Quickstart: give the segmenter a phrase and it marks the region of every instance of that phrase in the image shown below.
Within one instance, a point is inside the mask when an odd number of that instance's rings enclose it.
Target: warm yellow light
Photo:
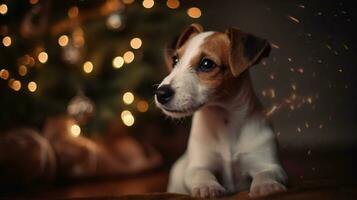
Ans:
[[[9,47],[11,45],[12,41],[10,36],[5,36],[2,41],[2,42],[5,47]]]
[[[121,114],[121,118],[123,122],[126,126],[131,126],[133,125],[135,121],[134,117],[130,111],[126,110],[124,110]]]
[[[21,89],[21,82],[17,80],[12,79],[9,81],[9,85],[13,90],[18,91]]]
[[[44,52],[40,52],[38,56],[38,60],[42,63],[46,63],[48,59],[48,54],[47,53],[43,51]]]
[[[133,93],[129,92],[125,92],[127,93],[124,93],[123,98],[123,102],[128,105],[132,103],[133,103],[135,97],[134,97]]]
[[[79,136],[81,132],[81,129],[77,124],[73,124],[71,127],[70,132],[71,130],[71,134],[75,137],[78,137]]]
[[[75,7],[71,7],[68,11],[68,17],[70,18],[74,18],[78,16],[79,12],[79,11],[78,7],[74,6]]]
[[[170,8],[173,9],[177,9],[180,5],[180,4],[179,0],[167,0],[167,1],[166,5]]]
[[[125,63],[129,63],[133,62],[133,61],[135,57],[134,53],[132,51],[128,51],[126,52],[125,52],[123,56],[124,60]]]
[[[30,0],[30,4],[34,4],[33,5],[38,3],[38,0]]]
[[[86,61],[83,65],[83,69],[85,73],[91,73],[93,70],[93,66],[92,62],[88,61]]]
[[[143,100],[139,101],[137,104],[137,108],[139,112],[146,112],[148,110],[149,106],[147,102]]]
[[[142,40],[139,38],[133,38],[130,42],[131,47],[134,49],[139,49],[140,48],[142,44]]]
[[[155,0],[144,0],[142,4],[143,6],[144,7],[148,9],[153,7],[155,2],[153,1]]]
[[[1,69],[0,72],[0,78],[5,79],[3,80],[7,80],[8,79],[10,74],[9,75],[9,71],[5,69]]]
[[[114,68],[121,68],[123,66],[124,62],[124,61],[123,57],[119,56],[118,56],[114,58],[112,62],[112,64]]]
[[[67,46],[67,45],[69,41],[69,39],[67,35],[63,35],[59,37],[58,40],[58,44],[63,47],[66,46]]]
[[[4,15],[8,12],[8,8],[6,4],[1,4],[0,7],[0,14]]]
[[[22,76],[25,76],[27,73],[27,67],[24,65],[20,65],[18,69],[18,73]]]
[[[187,10],[187,14],[192,18],[199,18],[201,15],[201,10],[199,8],[195,7],[192,7]]]
[[[31,92],[35,92],[37,90],[37,86],[36,82],[32,81],[28,83],[28,90]]]
[[[130,4],[134,2],[134,0],[123,0],[123,3],[126,4]]]
[[[131,112],[127,110],[123,110],[125,111],[122,111],[121,116],[121,118],[123,118],[127,115],[131,115]]]

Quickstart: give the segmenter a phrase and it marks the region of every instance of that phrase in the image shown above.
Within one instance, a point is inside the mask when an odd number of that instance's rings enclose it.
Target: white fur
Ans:
[[[276,151],[273,131],[261,115],[252,116],[248,114],[249,101],[242,105],[236,102],[245,95],[244,91],[238,93],[232,101],[222,104],[204,103],[208,102],[208,90],[204,85],[200,85],[198,77],[189,64],[191,59],[199,53],[204,40],[214,32],[203,32],[193,37],[189,42],[185,52],[171,73],[163,81],[160,85],[170,84],[175,91],[175,95],[168,105],[162,105],[155,99],[158,106],[168,115],[174,117],[186,116],[197,110],[197,105],[206,104],[194,113],[187,151],[174,165],[171,171],[168,188],[169,192],[189,194],[200,197],[213,197],[249,189],[251,196],[261,196],[286,189],[282,184],[286,179],[285,174],[276,157]],[[182,110],[182,113],[170,112],[164,109]]]
[[[164,106],[159,103],[155,96],[155,101],[158,107],[162,108],[167,108],[173,110],[177,110],[184,111],[181,113],[176,113],[168,112],[164,109],[163,112],[168,115],[174,117],[181,117],[193,114],[190,111],[202,104],[206,101],[207,90],[204,86],[200,84],[197,76],[194,69],[190,65],[191,59],[201,52],[200,49],[206,38],[215,32],[204,32],[198,34],[188,41],[187,45],[186,50],[172,71],[162,82],[159,87],[163,85],[170,84],[176,94],[172,100],[166,105]]]
[[[286,178],[285,174],[278,162],[276,158],[276,153],[274,135],[271,129],[266,123],[264,119],[258,116],[250,118],[246,115],[244,107],[238,111],[216,106],[206,106],[198,111],[194,114],[187,152],[176,162],[171,171],[168,189],[169,192],[183,193],[203,197],[212,197],[224,193],[228,194],[233,193],[251,188],[251,196],[260,196],[286,189],[282,184]],[[194,194],[195,190],[199,190],[199,194]],[[228,118],[228,125],[223,121]],[[220,182],[216,178],[220,176]],[[212,191],[207,193],[205,190]],[[251,179],[253,180],[250,187]]]

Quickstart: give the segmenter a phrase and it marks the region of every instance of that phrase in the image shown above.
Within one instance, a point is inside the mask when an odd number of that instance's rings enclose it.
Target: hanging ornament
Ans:
[[[84,32],[82,28],[80,27],[76,27],[78,28],[75,28],[72,34],[72,39],[74,46],[79,48],[83,47],[85,43]]]
[[[87,97],[82,93],[81,93],[77,95],[70,101],[68,106],[67,109],[68,114],[75,118],[80,124],[84,124],[94,115],[95,111],[95,106],[93,102]]]
[[[49,0],[45,0],[40,3],[36,5],[25,15],[24,19],[21,24],[20,29],[21,35],[25,38],[29,38],[38,37],[44,34],[48,26],[49,14],[50,2]]]
[[[67,45],[62,48],[62,57],[64,61],[70,64],[76,64],[80,62],[81,61],[82,53],[82,49],[75,46],[73,42],[71,40]]]
[[[106,21],[106,25],[108,29],[116,31],[122,30],[124,27],[124,22],[122,14],[119,12],[115,12],[111,14],[110,14],[107,19]]]
[[[76,27],[68,40],[68,44],[63,47],[62,50],[62,56],[64,61],[69,63],[70,64],[77,64],[81,61],[83,53],[83,47],[85,43],[84,35],[83,31],[80,27]]]
[[[4,187],[13,186],[23,186],[32,184],[39,181],[51,181],[55,178],[56,172],[56,160],[54,151],[48,140],[41,135],[38,131],[30,128],[15,128],[15,129],[1,133],[0,136],[0,162],[1,168],[0,173],[1,181],[0,186]]]

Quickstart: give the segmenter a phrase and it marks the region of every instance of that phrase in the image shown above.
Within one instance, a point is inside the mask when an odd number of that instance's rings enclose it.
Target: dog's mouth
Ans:
[[[160,107],[164,110],[162,111],[166,111],[166,113],[173,114],[185,115],[189,115],[193,113],[199,109],[204,106],[204,103],[203,103],[196,106],[190,107],[182,109],[171,109],[164,106]]]

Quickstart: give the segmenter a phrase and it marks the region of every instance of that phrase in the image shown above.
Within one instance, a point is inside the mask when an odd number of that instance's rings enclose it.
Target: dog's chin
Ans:
[[[191,116],[196,111],[200,109],[204,104],[199,104],[198,106],[194,106],[186,109],[182,109],[178,110],[179,109],[173,109],[167,108],[163,106],[159,106],[163,113],[172,118],[182,118]]]
[[[182,111],[172,110],[168,110],[164,108],[161,108],[164,114],[172,118],[181,118],[188,117],[192,115],[193,115],[194,111]]]

